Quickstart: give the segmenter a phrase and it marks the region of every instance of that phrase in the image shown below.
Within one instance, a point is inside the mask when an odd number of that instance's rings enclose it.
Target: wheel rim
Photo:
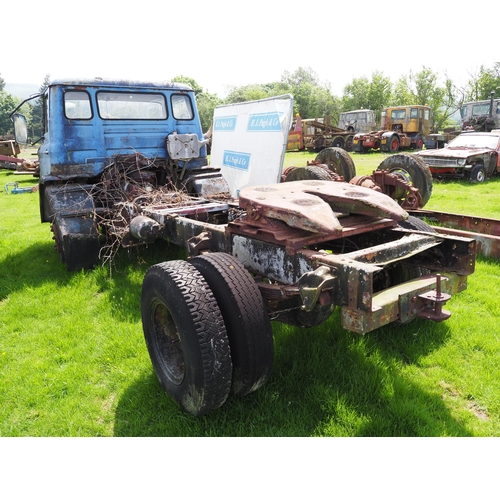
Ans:
[[[393,174],[397,175],[407,182],[410,186],[414,186],[413,180],[409,172],[403,169],[393,169],[395,170],[390,170],[390,173]],[[396,198],[396,199],[400,199],[405,194],[405,190],[401,191],[398,189],[396,189],[394,194]]]
[[[393,139],[391,142],[391,151],[395,152],[396,151],[398,150],[398,143],[397,139]]]
[[[485,179],[485,172],[483,170],[479,170],[477,174],[477,181],[479,182],[483,182]]]
[[[175,385],[180,385],[184,379],[185,371],[185,364],[181,341],[178,332],[177,328],[170,313],[165,305],[159,301],[155,301],[151,307],[152,324],[154,329],[154,347],[162,363],[162,367],[169,380]]]

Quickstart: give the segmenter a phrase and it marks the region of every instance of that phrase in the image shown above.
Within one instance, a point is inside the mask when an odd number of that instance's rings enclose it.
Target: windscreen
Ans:
[[[150,93],[122,92],[99,92],[97,95],[97,100],[99,116],[104,119],[155,120],[167,118],[167,111],[165,98],[162,94]]]

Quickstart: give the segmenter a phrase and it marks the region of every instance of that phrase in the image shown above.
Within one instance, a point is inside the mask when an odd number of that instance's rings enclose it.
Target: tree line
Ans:
[[[402,105],[427,105],[433,108],[436,128],[440,130],[451,125],[451,118],[460,108],[464,102],[489,99],[492,90],[500,97],[500,62],[495,62],[491,67],[483,66],[474,74],[470,73],[468,81],[462,86],[457,85],[445,74],[441,76],[430,68],[424,66],[418,71],[411,71],[394,82],[380,71],[373,72],[370,78],[365,76],[353,79],[349,84],[345,85],[341,96],[335,96],[331,91],[329,83],[322,83],[314,69],[300,67],[294,72],[285,71],[279,81],[269,83],[230,87],[228,95],[223,99],[206,91],[193,79],[187,76],[177,76],[171,80],[189,85],[194,89],[203,130],[208,130],[212,120],[214,108],[219,105],[255,100],[286,94],[294,95],[294,114],[299,114],[303,118],[317,118],[329,115],[333,124],[337,123],[341,112],[359,109],[372,109],[376,114],[379,122],[382,107]],[[0,135],[6,135],[12,132],[12,124],[9,118],[10,113],[20,103],[18,99],[5,92],[5,83],[0,74]],[[42,135],[42,112],[41,99],[24,105],[23,112],[27,117],[31,137],[35,140]],[[50,81],[50,76],[46,75],[40,87],[40,93],[44,92]]]
[[[370,109],[375,112],[379,123],[382,108],[389,106],[408,105],[428,105],[433,109],[436,129],[441,130],[451,125],[451,118],[461,107],[464,102],[489,99],[492,90],[500,97],[500,62],[496,62],[490,67],[483,66],[474,74],[469,74],[469,80],[462,86],[457,85],[445,74],[441,84],[439,74],[424,65],[421,70],[404,75],[394,83],[380,71],[373,72],[370,78],[365,76],[354,79],[344,87],[342,96],[336,96],[332,93],[328,84],[322,83],[314,70],[300,67],[293,73],[285,71],[280,81],[263,84],[255,84],[230,88],[228,96],[224,99],[219,99],[216,95],[204,92],[198,83],[189,77],[179,76],[173,80],[191,85],[195,91],[202,124],[204,131],[210,126],[215,106],[271,97],[290,93],[294,99],[294,114],[298,114],[303,118],[317,118],[330,115],[332,124],[337,123],[341,112],[362,109]]]

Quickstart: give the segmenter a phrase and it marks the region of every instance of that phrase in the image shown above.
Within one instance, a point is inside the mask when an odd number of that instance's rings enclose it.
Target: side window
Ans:
[[[417,119],[418,117],[418,109],[416,108],[411,108],[410,114],[410,118],[413,119]]]
[[[64,93],[64,109],[66,118],[71,119],[92,119],[92,111],[89,93],[82,91],[68,91]]]
[[[173,94],[171,97],[172,114],[175,119],[182,120],[189,120],[193,119],[194,115],[190,99],[188,95],[182,94]]]
[[[430,118],[430,110],[426,109],[424,111],[424,118],[425,120],[429,120]]]

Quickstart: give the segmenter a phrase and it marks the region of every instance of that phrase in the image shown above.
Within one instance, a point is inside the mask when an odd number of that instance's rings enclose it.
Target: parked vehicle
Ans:
[[[360,110],[355,110],[341,113],[339,117],[338,126],[341,129],[351,132],[367,132],[376,128],[377,127],[375,111],[362,109]]]
[[[448,143],[444,149],[420,151],[416,153],[428,166],[432,175],[439,178],[464,178],[476,183],[483,182],[488,178],[498,175],[500,171],[500,129],[489,132],[464,132]]]
[[[433,125],[433,114],[431,108],[427,106],[411,105],[413,106],[402,106],[383,108],[381,120],[381,130],[373,130],[369,132],[362,133],[358,133],[354,136],[353,143],[353,149],[355,152],[362,153],[378,149],[384,152],[395,152],[410,148],[418,150],[422,149],[426,136],[431,133]]]
[[[462,130],[469,130],[489,132],[494,129],[500,129],[500,99],[494,99],[495,92],[493,90],[490,94],[490,99],[486,100],[464,103],[461,108],[461,126]]]
[[[188,260],[165,261],[149,268],[143,282],[140,306],[145,340],[156,375],[165,391],[187,412],[198,416],[223,405],[230,393],[240,397],[259,389],[270,377],[274,358],[271,319],[306,328],[324,323],[339,306],[342,328],[362,334],[391,323],[408,323],[416,317],[441,322],[451,315],[442,307],[452,295],[464,290],[475,263],[475,240],[437,234],[426,224],[411,218],[403,207],[368,178],[343,179],[354,172],[345,161],[337,183],[333,177],[318,178],[346,158],[333,152],[323,158],[332,165],[304,167],[313,175],[300,180],[289,176],[284,182],[238,188],[238,199],[230,196],[220,168],[207,165],[206,149],[192,89],[177,84],[98,81],[60,81],[51,83],[42,98],[46,118],[43,141],[39,147],[41,221],[51,223],[57,250],[69,270],[93,267],[115,243],[124,246],[150,244],[162,238],[187,250]],[[214,155],[221,153],[226,167],[246,174],[252,163],[252,155],[238,150],[230,135],[239,126],[255,136],[268,140],[272,130],[279,134],[281,158],[290,122],[281,124],[282,113],[237,114],[235,107],[225,107],[214,123]],[[386,186],[401,193],[414,193],[401,168],[391,163],[378,174],[391,180]],[[26,121],[16,113],[12,115],[17,136],[26,136]],[[414,160],[408,173],[424,165],[418,160]],[[228,141],[216,145],[216,134]]]
[[[305,149],[311,152],[318,152],[326,148],[334,147],[341,148],[347,151],[352,151],[354,133],[362,131],[367,131],[376,126],[375,119],[375,113],[370,110],[357,110],[340,114],[338,127],[332,126],[329,115],[323,118],[313,119],[306,119],[296,118],[289,133],[287,149],[288,151]]]

